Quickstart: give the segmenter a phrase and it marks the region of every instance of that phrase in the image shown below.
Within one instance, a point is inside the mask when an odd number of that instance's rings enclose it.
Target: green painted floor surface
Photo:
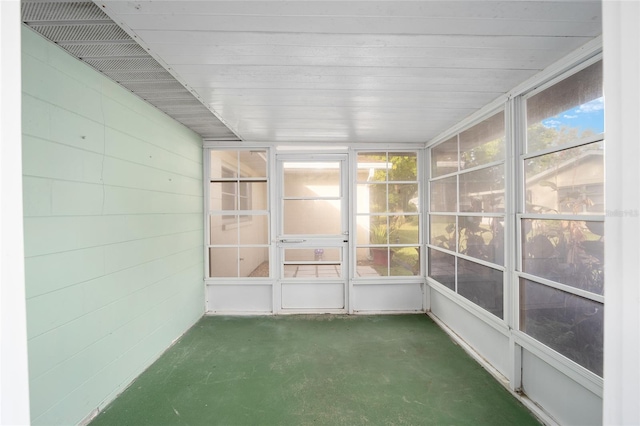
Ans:
[[[92,426],[107,425],[518,425],[539,424],[523,406],[458,346],[426,315],[357,316],[306,315],[300,316],[244,317],[204,317],[92,422]]]

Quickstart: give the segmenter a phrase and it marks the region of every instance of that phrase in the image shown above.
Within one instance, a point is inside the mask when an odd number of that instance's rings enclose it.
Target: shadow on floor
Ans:
[[[425,315],[415,315],[375,316],[314,315],[257,317],[204,317],[92,422],[92,426],[105,425],[445,425],[539,425],[529,412]]]

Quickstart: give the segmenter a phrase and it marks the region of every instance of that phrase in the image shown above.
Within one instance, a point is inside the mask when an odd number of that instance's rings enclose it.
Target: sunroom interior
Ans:
[[[3,148],[2,164],[3,256],[1,424],[82,424],[90,421],[203,316],[426,314],[544,424],[632,424],[640,421],[638,254],[638,205],[637,134],[640,7],[633,2],[567,1],[372,2],[188,1],[21,1],[2,2],[3,104]]]

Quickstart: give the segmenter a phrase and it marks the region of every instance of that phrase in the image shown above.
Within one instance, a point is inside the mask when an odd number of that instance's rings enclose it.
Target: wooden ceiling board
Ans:
[[[542,1],[135,1],[96,2],[155,58],[192,91],[242,139],[258,141],[339,142],[425,142],[458,122],[567,54],[601,34],[601,3],[597,1]],[[173,107],[181,114],[179,103]]]

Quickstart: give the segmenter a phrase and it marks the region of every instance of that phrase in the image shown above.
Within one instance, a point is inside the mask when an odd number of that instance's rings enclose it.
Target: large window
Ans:
[[[598,62],[545,89],[524,97],[526,112],[526,143],[520,160],[523,178],[520,189],[524,195],[519,211],[519,242],[521,258],[518,270],[520,302],[520,330],[598,375],[602,375],[603,348],[604,222],[604,106],[602,90],[602,63]]]
[[[267,152],[263,150],[211,150],[209,158],[209,191],[208,208],[209,230],[208,240],[209,260],[209,277],[269,277],[269,218],[267,188]]]
[[[505,120],[503,112],[500,112],[430,149],[429,211],[428,276],[499,318],[503,318],[504,270],[505,174]]]
[[[497,316],[503,318],[504,285],[510,284],[519,315],[508,322],[545,347],[549,354],[560,354],[598,375],[602,376],[604,297],[604,218],[606,213],[604,199],[604,100],[602,90],[602,61],[593,62],[507,103],[514,105],[510,126],[517,137],[511,142],[516,160],[512,185],[505,185],[505,118],[502,111],[430,148],[428,260],[428,277]],[[516,246],[515,265],[505,261],[505,237]],[[514,217],[506,217],[506,200],[515,206]]]
[[[420,222],[420,187],[418,179],[418,152],[412,152],[359,152],[357,156],[357,182],[356,221],[357,225],[356,248],[357,257],[356,276],[361,277],[421,275],[420,250],[421,241]]]

